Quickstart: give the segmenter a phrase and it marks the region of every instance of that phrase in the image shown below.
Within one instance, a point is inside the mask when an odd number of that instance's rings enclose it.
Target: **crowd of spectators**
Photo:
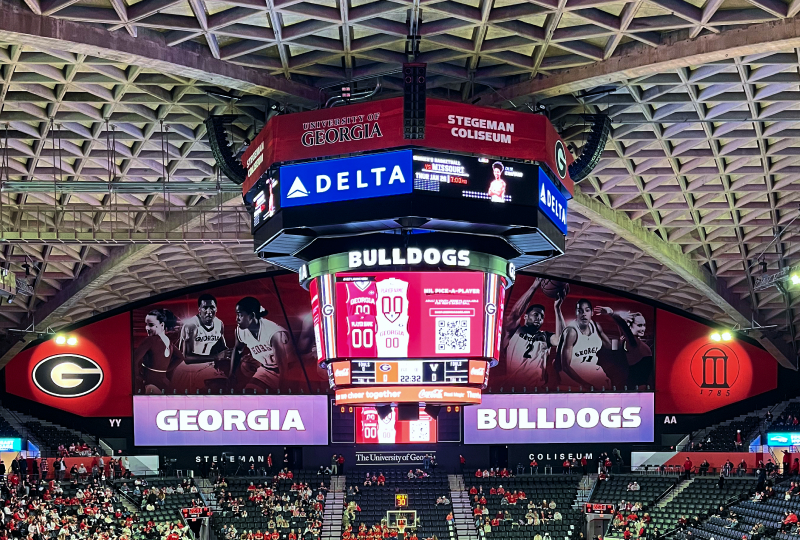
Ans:
[[[223,516],[248,517],[248,506],[260,514],[262,521],[267,520],[266,531],[255,530],[238,531],[233,524],[224,526],[222,536],[227,540],[276,540],[282,537],[280,530],[289,530],[286,539],[293,540],[311,534],[316,537],[320,534],[322,526],[323,508],[327,487],[322,483],[315,490],[307,483],[294,481],[294,474],[286,468],[266,482],[251,482],[247,488],[246,498],[232,493],[228,488],[227,480],[223,477],[218,478],[214,487],[218,505],[222,510]],[[289,492],[279,490],[279,482],[292,480]],[[290,524],[299,522],[305,524],[301,527],[290,529]]]
[[[127,457],[115,459],[113,457],[95,456],[90,461],[73,463],[71,467],[67,467],[66,458],[56,458],[51,462],[46,458],[39,458],[23,459],[19,454],[7,467],[4,462],[0,462],[0,476],[4,476],[9,473],[25,480],[46,480],[52,478],[58,481],[68,479],[74,484],[85,482],[88,478],[97,479],[102,481],[131,476],[129,465]]]
[[[151,511],[160,506],[164,506],[169,496],[175,494],[194,493],[198,493],[198,489],[193,479],[187,479],[177,483],[175,486],[169,485],[160,487],[152,486],[148,486],[147,481],[138,478],[133,481],[133,488],[130,487],[127,482],[120,487],[120,491],[128,495],[139,505],[141,509]]]
[[[643,511],[643,506],[640,502],[622,500],[616,507],[612,523],[612,530],[621,534],[625,540],[629,540],[633,537],[640,538],[648,537],[648,533],[657,537],[658,533],[658,529],[654,527],[652,531],[648,531],[648,526],[652,520],[650,514]],[[636,492],[640,490],[639,483],[635,481],[628,484],[628,491]]]
[[[500,469],[491,468],[489,469],[481,470],[477,469],[474,475],[477,478],[493,478],[497,477],[506,478],[515,476],[506,468]]]
[[[97,447],[91,447],[85,442],[75,442],[68,445],[60,444],[57,448],[57,453],[58,457],[84,457],[101,456],[101,450]]]
[[[100,477],[85,476],[73,482],[66,482],[55,479],[47,480],[30,475],[26,478],[13,472],[0,479],[0,496],[2,507],[0,518],[0,540],[22,539],[33,540],[129,540],[136,538],[151,540],[181,540],[188,537],[188,528],[176,522],[155,523],[151,521],[142,521],[137,515],[126,510],[110,483]]]

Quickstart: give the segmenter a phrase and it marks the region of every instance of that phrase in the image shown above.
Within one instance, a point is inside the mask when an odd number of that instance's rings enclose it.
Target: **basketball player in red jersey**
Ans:
[[[545,307],[540,304],[528,305],[535,292],[541,285],[543,280],[536,278],[530,288],[519,298],[510,311],[506,312],[504,319],[505,332],[501,349],[505,351],[506,379],[524,386],[545,386],[548,382],[548,361],[552,347],[557,347],[565,327],[565,323],[561,308],[564,299],[563,288],[554,301],[556,319],[555,332],[544,331],[541,327],[544,321]]]
[[[495,162],[492,166],[494,177],[490,184],[488,194],[492,202],[505,202],[506,183],[502,178],[502,174],[504,170],[504,165],[500,162]]]
[[[134,350],[134,362],[138,369],[139,374],[146,393],[159,393],[170,389],[172,375],[176,367],[184,361],[183,355],[178,348],[174,346],[167,334],[175,329],[178,322],[170,310],[159,308],[150,311],[145,318],[145,329],[148,337]]]

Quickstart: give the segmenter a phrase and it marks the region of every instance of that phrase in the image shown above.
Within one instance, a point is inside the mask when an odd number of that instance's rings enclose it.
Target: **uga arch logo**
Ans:
[[[72,398],[84,396],[93,392],[101,386],[104,378],[103,371],[98,363],[87,357],[75,354],[57,354],[39,361],[34,367],[32,373],[32,379],[37,388],[43,392],[52,396],[63,398]]]
[[[739,359],[734,349],[723,343],[706,343],[697,349],[691,358],[690,369],[693,381],[702,389],[731,389],[739,379],[740,367]]]

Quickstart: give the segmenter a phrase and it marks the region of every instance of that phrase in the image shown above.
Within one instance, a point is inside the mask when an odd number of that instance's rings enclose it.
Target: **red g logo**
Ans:
[[[699,348],[692,357],[690,367],[692,377],[695,383],[702,389],[728,389],[733,387],[739,377],[740,367],[738,357],[733,349],[726,345],[718,343],[708,343]]]

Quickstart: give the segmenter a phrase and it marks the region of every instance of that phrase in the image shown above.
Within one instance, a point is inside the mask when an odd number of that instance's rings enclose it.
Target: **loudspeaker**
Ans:
[[[410,404],[399,404],[397,408],[398,414],[397,419],[400,421],[414,421],[419,420],[419,404],[415,403]]]
[[[221,171],[233,182],[241,185],[245,180],[247,174],[239,159],[233,154],[232,148],[232,144],[228,139],[228,135],[225,128],[225,123],[229,124],[238,118],[236,115],[223,115],[219,116],[211,116],[204,121],[207,129],[207,139],[214,158]]]
[[[380,418],[380,419],[384,419],[388,417],[392,412],[392,408],[391,405],[379,405],[375,407],[375,408]]]
[[[404,124],[404,139],[410,139],[415,140],[424,139],[425,135],[426,93],[426,63],[408,63],[403,65],[403,86],[404,100],[403,104]]]
[[[592,121],[592,127],[588,138],[579,157],[569,165],[569,175],[573,182],[577,183],[586,178],[596,166],[602,155],[612,127],[610,118],[604,114],[597,114],[595,115],[583,115],[584,119]]]
[[[441,409],[441,407],[442,406],[429,404],[425,406],[424,410],[426,414],[435,419],[437,419],[439,413]]]

